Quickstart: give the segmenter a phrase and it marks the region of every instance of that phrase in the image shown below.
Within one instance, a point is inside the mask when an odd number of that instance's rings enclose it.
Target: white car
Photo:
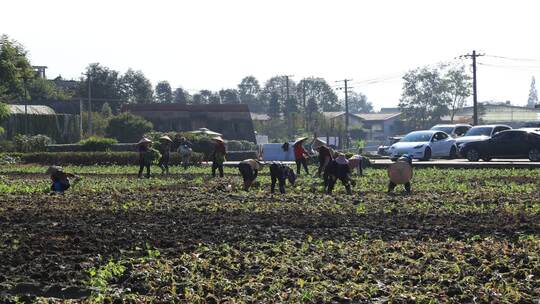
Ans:
[[[414,159],[428,160],[433,157],[448,158],[452,159],[457,157],[457,147],[454,139],[445,132],[433,130],[426,130],[424,131],[415,131],[408,134],[398,142],[394,144],[389,148],[389,152],[391,159],[396,159],[405,154],[410,154]]]
[[[468,124],[439,124],[434,126],[429,130],[442,131],[454,138],[458,138],[464,135],[472,126]]]
[[[456,139],[456,144],[459,150],[460,146],[465,143],[470,142],[477,141],[481,141],[489,139],[494,135],[499,132],[506,130],[513,129],[509,126],[505,125],[479,125],[473,127],[463,136]]]

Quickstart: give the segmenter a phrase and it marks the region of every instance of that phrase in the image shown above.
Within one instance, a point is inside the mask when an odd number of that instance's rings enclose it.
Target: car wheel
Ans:
[[[480,158],[479,152],[475,149],[472,149],[468,151],[467,150],[466,157],[469,161],[475,161],[475,162],[479,160]]]
[[[431,158],[432,152],[431,154],[431,149],[428,147],[427,147],[424,152],[424,155],[422,159],[420,160],[425,161],[429,161]]]
[[[457,158],[457,150],[456,146],[452,146],[450,150],[449,159],[453,159]]]
[[[540,161],[540,150],[536,148],[534,148],[530,150],[528,156],[530,161],[536,162]]]
[[[488,162],[492,160],[492,158],[488,156],[484,157],[482,157],[482,160]]]

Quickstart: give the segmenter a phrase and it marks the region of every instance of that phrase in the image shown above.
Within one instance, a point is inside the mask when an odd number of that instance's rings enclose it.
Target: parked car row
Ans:
[[[398,141],[386,146],[379,146],[378,154],[390,156],[391,159],[395,159],[404,154],[412,155],[414,159],[427,160],[434,158],[446,158],[451,159],[461,157],[467,158],[470,162],[481,160],[488,161],[494,158],[527,158],[532,161],[540,161],[540,129],[532,128],[514,129],[506,125],[486,125],[472,126],[464,124],[454,125],[436,125],[429,130],[413,131],[401,138],[397,136],[389,139]]]

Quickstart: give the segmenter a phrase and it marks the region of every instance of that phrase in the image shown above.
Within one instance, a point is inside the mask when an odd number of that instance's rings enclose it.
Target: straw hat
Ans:
[[[161,140],[172,142],[172,140],[169,136],[165,135],[163,136],[162,136],[158,139]]]
[[[413,175],[413,171],[411,166],[406,162],[400,161],[397,162],[392,164],[388,167],[388,174],[390,181],[391,181],[396,184],[404,184],[408,182],[412,179]]]
[[[151,143],[153,142],[149,139],[145,137],[143,138],[137,143],[138,145]]]
[[[337,157],[335,159],[336,162],[341,165],[345,165],[348,164],[348,161],[343,153],[339,153]]]
[[[51,175],[63,170],[63,168],[59,166],[51,166],[47,169],[46,174],[47,174]]]
[[[224,141],[220,136],[216,136],[218,137],[213,138],[214,140],[220,142],[224,143]]]
[[[309,138],[307,137],[301,137],[297,139],[296,140],[293,144],[294,145],[296,145],[306,140],[307,139]]]

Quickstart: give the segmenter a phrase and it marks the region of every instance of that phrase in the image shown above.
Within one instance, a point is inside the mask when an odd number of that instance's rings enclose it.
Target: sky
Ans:
[[[268,78],[277,75],[292,75],[295,81],[312,76],[325,78],[331,86],[339,86],[338,80],[349,79],[354,91],[365,93],[376,109],[397,106],[402,90],[401,76],[408,70],[444,61],[463,62],[470,73],[471,59],[458,59],[473,50],[486,55],[478,59],[478,100],[510,101],[516,105],[526,105],[532,76],[540,81],[540,48],[539,29],[540,1],[422,0],[380,0],[376,1],[350,0],[271,0],[154,0],[150,1],[96,0],[91,1],[69,0],[18,0],[1,3],[0,34],[6,34],[26,46],[32,65],[48,65],[47,76],[53,78],[59,75],[66,79],[79,78],[87,65],[96,62],[123,73],[129,68],[142,71],[154,84],[167,79],[173,88],[182,87],[193,93],[201,89],[217,90],[236,86],[244,76],[253,75],[263,84]]]

